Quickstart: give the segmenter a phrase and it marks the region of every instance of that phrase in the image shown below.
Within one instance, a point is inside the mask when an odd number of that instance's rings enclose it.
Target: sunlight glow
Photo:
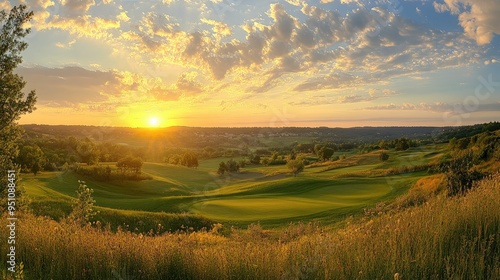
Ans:
[[[148,123],[149,123],[149,127],[158,127],[160,122],[159,118],[155,116],[151,117],[150,116]]]

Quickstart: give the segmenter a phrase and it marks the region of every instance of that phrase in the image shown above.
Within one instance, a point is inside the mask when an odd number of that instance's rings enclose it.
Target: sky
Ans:
[[[0,9],[9,10],[13,5],[26,4],[35,14],[28,27],[32,30],[26,39],[30,47],[23,53],[24,61],[17,71],[27,82],[26,91],[35,89],[38,97],[37,110],[21,118],[21,124],[65,124],[131,127],[174,126],[231,127],[248,126],[269,127],[302,126],[352,127],[360,126],[451,126],[500,121],[500,6],[497,0],[366,0],[266,1],[234,0],[12,0],[0,3]]]

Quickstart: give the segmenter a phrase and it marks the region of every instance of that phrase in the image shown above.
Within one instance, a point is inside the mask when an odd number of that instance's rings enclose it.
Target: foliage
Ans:
[[[320,160],[325,161],[329,160],[333,155],[334,153],[334,149],[326,147],[322,147],[318,152],[318,157],[319,155]]]
[[[259,155],[254,155],[252,154],[249,156],[249,160],[251,164],[260,164],[261,160],[261,156]]]
[[[90,139],[85,139],[85,141],[79,141],[76,148],[77,153],[81,160],[81,162],[85,163],[89,165],[94,165],[99,163],[99,158],[100,152],[96,144],[89,140]]]
[[[92,197],[93,190],[87,187],[84,181],[79,181],[79,186],[76,192],[77,194],[77,201],[73,206],[72,211],[68,218],[71,221],[73,221],[83,226],[89,223],[90,221],[97,213],[94,208],[95,201]]]
[[[498,122],[493,122],[468,126],[455,127],[444,131],[442,134],[438,135],[438,139],[442,141],[447,141],[453,139],[453,138],[458,139],[469,137],[486,132],[491,132],[495,131],[500,130],[500,122],[496,121]]]
[[[188,167],[198,167],[199,163],[196,154],[195,154],[191,152],[186,152],[182,157],[180,161],[180,164],[185,166]]]
[[[389,154],[386,152],[381,152],[379,155],[379,159],[382,161],[387,161],[389,158]]]
[[[29,22],[33,16],[33,12],[26,12],[26,5],[21,5],[12,8],[8,14],[5,10],[0,11],[0,121],[0,170],[4,172],[17,169],[14,163],[19,151],[17,142],[20,138],[21,131],[16,122],[23,114],[30,113],[35,109],[36,96],[33,90],[25,96],[23,89],[26,83],[21,76],[14,73],[15,70],[22,61],[21,52],[27,48],[28,44],[22,40],[31,31],[22,27]],[[0,210],[8,204],[5,201],[8,181],[6,176],[0,176]],[[21,206],[22,196],[21,188],[17,188],[16,195],[18,202],[16,206]]]
[[[409,140],[406,138],[398,138],[400,139],[396,139],[394,142],[395,149],[398,151],[403,151],[409,149],[410,145]]]
[[[303,159],[299,158],[294,160],[289,160],[287,164],[287,168],[291,170],[292,174],[293,173],[295,177],[296,175],[304,170],[304,166]]]
[[[106,181],[127,180],[136,181],[149,180],[153,178],[150,175],[139,172],[126,172],[123,170],[112,168],[108,165],[101,165],[87,166],[78,164],[74,167],[74,171],[78,174],[86,176],[98,181]]]
[[[199,166],[198,155],[195,153],[191,151],[177,151],[177,152],[170,154],[165,158],[165,162],[176,165],[182,165],[188,167],[197,167]]]
[[[0,119],[0,131],[12,124],[23,114],[32,112],[36,99],[35,92],[31,91],[26,97],[22,91],[26,83],[23,78],[13,72],[22,61],[20,53],[26,49],[28,44],[22,40],[31,31],[22,27],[31,20],[33,16],[33,12],[26,12],[27,7],[24,4],[13,8],[8,15],[5,11],[0,11],[0,85],[0,104],[2,105]]]
[[[24,170],[28,172],[32,172],[35,176],[41,170],[46,160],[43,151],[36,145],[32,146],[23,146],[17,159],[17,163],[21,166],[21,170]]]
[[[474,164],[474,157],[472,152],[468,152],[461,156],[456,157],[449,162],[444,164],[442,167],[447,179],[447,190],[449,196],[453,196],[463,194],[474,186],[474,182],[482,178],[484,175],[475,168],[473,168]]]
[[[225,162],[220,162],[219,165],[217,172],[218,175],[224,175],[225,171],[226,173],[227,168]]]
[[[231,159],[226,162],[220,162],[219,167],[217,171],[217,174],[222,175],[225,173],[235,173],[240,171],[240,167],[241,167],[240,163],[237,162],[233,159]]]
[[[287,162],[282,155],[281,157],[278,152],[274,152],[270,158],[267,158],[267,163],[264,165],[283,165],[287,163]]]
[[[117,167],[124,173],[133,172],[131,173],[139,174],[141,173],[141,169],[143,165],[143,161],[141,158],[137,157],[127,156],[127,157],[120,159],[116,164]]]

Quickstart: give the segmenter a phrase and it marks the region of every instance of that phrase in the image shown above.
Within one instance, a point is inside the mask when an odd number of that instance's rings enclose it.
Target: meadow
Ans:
[[[218,224],[209,231],[167,233],[159,236],[124,231],[112,232],[106,227],[82,227],[72,224],[26,214],[19,219],[17,253],[23,265],[22,275],[28,279],[498,279],[500,275],[500,184],[500,175],[497,174],[480,182],[477,187],[463,196],[451,198],[437,195],[422,205],[397,211],[385,208],[358,219],[347,219],[344,226],[339,228],[320,226],[315,223],[301,223],[290,225],[279,230],[267,230],[258,225],[250,225],[245,231],[231,228]],[[1,242],[0,248],[5,251],[6,242]],[[9,279],[7,273],[3,270],[3,277]],[[0,260],[5,261],[6,255],[1,255]],[[2,235],[7,230],[2,226]]]
[[[428,164],[438,159],[443,153],[443,147],[438,145],[431,145],[403,151],[391,151],[389,161],[382,162],[379,158],[380,151],[363,154],[349,154],[345,159],[319,164],[312,164],[295,178],[284,165],[269,166],[248,165],[238,173],[222,176],[216,174],[218,163],[226,159],[222,158],[202,160],[197,168],[150,162],[144,164],[143,172],[151,176],[153,180],[133,181],[117,181],[103,182],[68,171],[62,172],[46,172],[36,175],[27,175],[23,177],[26,193],[30,198],[32,207],[36,214],[49,216],[59,220],[70,212],[78,180],[84,180],[88,186],[94,190],[93,195],[102,217],[111,211],[116,215],[122,213],[129,217],[135,210],[139,213],[161,213],[170,219],[169,213],[178,213],[197,221],[202,217],[220,223],[241,226],[246,226],[252,223],[273,227],[282,227],[290,223],[304,220],[311,221],[317,220],[327,224],[334,223],[351,215],[359,215],[364,208],[371,207],[381,202],[392,200],[406,191],[419,179],[428,175],[426,171],[384,176],[386,171],[399,166],[410,166]],[[119,222],[103,219],[115,225],[122,225],[122,218]],[[127,224],[133,229],[137,224]],[[100,163],[111,166],[115,163]]]
[[[22,175],[21,184],[29,201],[29,211],[19,213],[16,235],[17,275],[2,270],[3,279],[498,279],[500,275],[500,195],[497,132],[469,141],[479,163],[465,173],[480,170],[490,175],[475,182],[473,188],[457,196],[449,196],[450,171],[439,170],[441,164],[450,162],[451,154],[467,157],[468,149],[459,150],[448,143],[423,144],[403,150],[353,150],[331,160],[317,160],[313,153],[305,155],[309,160],[303,171],[294,176],[284,164],[246,164],[239,172],[218,174],[219,162],[232,160],[241,161],[244,157],[220,157],[200,160],[196,168],[157,162],[145,162],[141,171],[151,179],[137,181],[123,180],[97,180],[71,170]],[[92,189],[98,214],[85,226],[70,219],[79,179]],[[115,162],[101,162],[100,165],[115,168]],[[0,250],[7,250],[5,242],[0,244]],[[382,160],[382,153],[388,153],[389,159]],[[0,261],[7,261],[4,254]]]

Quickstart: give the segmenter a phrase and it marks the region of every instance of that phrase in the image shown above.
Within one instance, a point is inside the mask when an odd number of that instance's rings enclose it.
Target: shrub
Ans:
[[[295,176],[304,170],[304,164],[302,159],[294,159],[296,160],[292,160],[288,161],[287,166]]]
[[[463,194],[474,186],[474,182],[482,178],[485,175],[473,168],[474,163],[473,160],[474,157],[472,152],[469,152],[464,155],[453,159],[442,167],[447,179],[447,186],[448,196],[453,196]]]
[[[379,159],[382,161],[387,161],[389,158],[389,154],[386,152],[381,152],[379,155]]]
[[[94,209],[94,205],[95,201],[92,197],[93,190],[87,187],[84,181],[79,181],[79,186],[77,192],[76,190],[77,196],[77,202],[73,206],[72,211],[68,218],[71,221],[73,221],[83,226],[89,223],[90,221],[97,213]]]

